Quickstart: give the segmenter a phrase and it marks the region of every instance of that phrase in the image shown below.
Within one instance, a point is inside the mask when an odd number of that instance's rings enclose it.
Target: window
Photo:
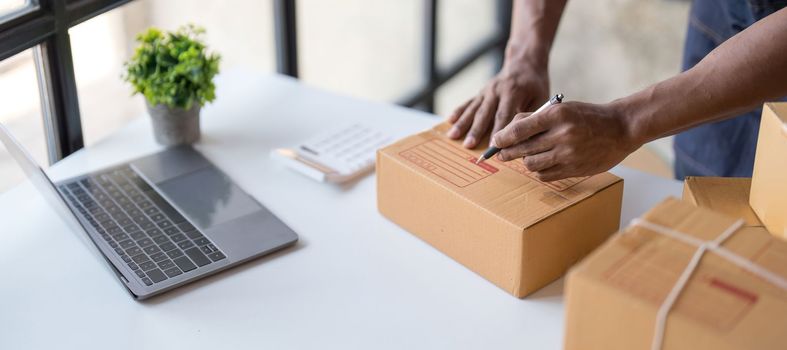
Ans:
[[[138,95],[131,98],[132,88],[120,77],[124,70],[123,64],[134,53],[136,35],[151,26],[172,30],[190,22],[203,27],[207,30],[205,39],[210,49],[222,54],[221,70],[225,72],[240,67],[271,72],[275,70],[272,19],[272,7],[270,3],[253,0],[235,0],[232,7],[226,6],[226,2],[219,0],[171,0],[165,1],[139,0],[88,20],[70,29],[71,43],[85,145],[92,145],[132,120],[145,115],[144,98]]]
[[[33,49],[29,49],[0,62],[0,95],[7,101],[13,101],[13,103],[0,103],[0,123],[7,127],[20,142],[27,148],[38,163],[43,165],[47,164],[47,150],[45,140],[43,121],[40,106],[39,92],[33,55]],[[24,175],[4,147],[0,145],[0,193],[18,183],[24,179]]]
[[[497,58],[492,55],[486,55],[469,66],[455,77],[445,83],[436,93],[436,101],[434,113],[442,117],[447,117],[458,106],[462,103],[476,96],[490,79],[490,75],[495,73],[499,67],[497,65]]]
[[[301,39],[305,56],[300,58],[306,83],[363,97],[433,110],[436,90],[485,54],[502,48],[506,39],[511,0],[497,0],[494,5],[461,0],[462,11],[439,9],[437,0],[411,0],[395,2],[383,0],[352,0],[340,7],[317,0],[237,0],[230,2],[214,0],[0,0],[0,91],[9,103],[0,106],[0,119],[32,152],[41,165],[55,162],[88,144],[93,144],[119,127],[145,113],[142,97],[129,98],[132,89],[121,79],[123,64],[132,53],[135,35],[151,25],[172,30],[183,24],[192,23],[206,27],[208,45],[223,56],[221,69],[225,72],[240,67],[262,71],[276,71],[298,77],[297,37]],[[7,172],[10,159],[6,153],[0,153],[0,191],[16,181]],[[445,45],[439,45],[437,31],[446,31],[437,19],[443,16],[450,27],[462,30]],[[466,16],[473,16],[473,25],[464,25]],[[479,72],[495,70],[476,65]],[[485,36],[479,46],[470,43]],[[463,55],[457,53],[469,47],[473,49]],[[478,19],[487,15],[495,18]]]
[[[487,1],[461,0],[438,2],[438,11],[439,17],[437,31],[438,38],[437,61],[441,66],[448,66],[455,60],[460,58],[462,54],[472,49],[474,45],[496,34],[497,24],[495,18],[495,3]]]
[[[16,14],[22,12],[27,9],[32,8],[35,4],[30,0],[0,0],[0,22],[8,18],[12,18]]]
[[[495,35],[498,25],[495,20],[495,3],[486,1],[458,0],[438,2],[440,18],[438,22],[438,38],[437,61],[440,66],[447,67],[480,42]],[[495,55],[487,54],[469,66],[455,77],[448,81],[436,93],[436,103],[434,112],[439,115],[445,117],[455,109],[461,103],[475,96],[498,69]]]
[[[300,47],[299,57],[301,69],[301,78],[308,84],[360,97],[383,101],[394,101],[404,92],[417,88],[422,80],[420,54],[423,25],[421,20],[423,8],[421,0],[398,1],[380,0],[357,0],[345,1],[342,6],[336,6],[335,2],[319,0],[303,0],[298,3],[298,36]]]
[[[124,60],[129,56],[133,46],[127,31],[130,26],[129,19],[140,4],[132,3],[120,9],[108,12],[79,24],[69,30],[79,102],[81,121],[85,145],[93,144],[144,112],[142,101],[138,98],[130,98],[132,90],[122,80],[121,75]]]

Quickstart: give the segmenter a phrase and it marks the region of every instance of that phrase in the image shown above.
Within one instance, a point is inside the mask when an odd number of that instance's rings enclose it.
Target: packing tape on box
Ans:
[[[711,241],[705,241],[668,227],[653,223],[643,219],[637,218],[631,221],[630,227],[638,226],[697,247],[696,251],[692,258],[659,308],[656,317],[656,323],[651,350],[661,350],[663,342],[667,317],[678,297],[687,284],[691,276],[698,266],[705,251],[711,251],[740,267],[782,289],[787,291],[787,280],[767,269],[721,246],[722,243],[740,229],[744,224],[743,220],[739,220],[725,230],[715,239]]]

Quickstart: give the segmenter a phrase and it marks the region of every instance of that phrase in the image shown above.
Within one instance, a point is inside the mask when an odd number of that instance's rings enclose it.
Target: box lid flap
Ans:
[[[747,225],[752,226],[762,226],[762,224],[757,216],[749,205],[749,196],[751,184],[751,178],[700,177],[686,177],[685,182],[684,195],[684,199],[688,200],[697,206],[704,207],[734,217],[743,218]]]
[[[781,132],[782,136],[787,137],[787,102],[783,102],[779,103],[771,102],[773,103],[766,103],[764,108],[770,109],[776,117],[781,123]]]
[[[524,167],[521,159],[505,162],[493,158],[479,165],[473,163],[485,149],[478,148],[471,150],[464,148],[459,141],[451,140],[444,136],[450,125],[443,123],[431,129],[403,139],[381,150],[382,155],[388,156],[447,189],[466,200],[520,228],[526,228],[559,211],[582,200],[607,187],[623,180],[609,173],[598,174],[590,177],[572,178],[550,183],[541,182],[534,178]]]

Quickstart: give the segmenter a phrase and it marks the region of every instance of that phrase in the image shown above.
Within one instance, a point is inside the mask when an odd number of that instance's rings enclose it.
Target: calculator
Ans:
[[[290,168],[311,178],[321,182],[344,183],[360,177],[369,173],[373,170],[376,156],[376,150],[389,144],[393,139],[385,133],[360,123],[354,123],[329,130],[305,141],[295,147],[276,149],[271,153],[271,157],[280,161]]]

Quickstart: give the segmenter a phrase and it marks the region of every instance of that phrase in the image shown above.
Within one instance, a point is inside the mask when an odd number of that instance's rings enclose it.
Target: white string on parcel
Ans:
[[[704,253],[709,250],[719,255],[734,264],[760,277],[784,290],[787,290],[787,280],[771,271],[744,258],[721,246],[721,244],[743,226],[743,220],[738,220],[726,229],[713,241],[704,241],[674,229],[637,218],[632,221],[630,226],[640,226],[655,232],[697,247],[699,247],[677,281],[657,311],[656,324],[651,349],[658,350],[662,349],[667,317],[675,302],[699,264]]]

